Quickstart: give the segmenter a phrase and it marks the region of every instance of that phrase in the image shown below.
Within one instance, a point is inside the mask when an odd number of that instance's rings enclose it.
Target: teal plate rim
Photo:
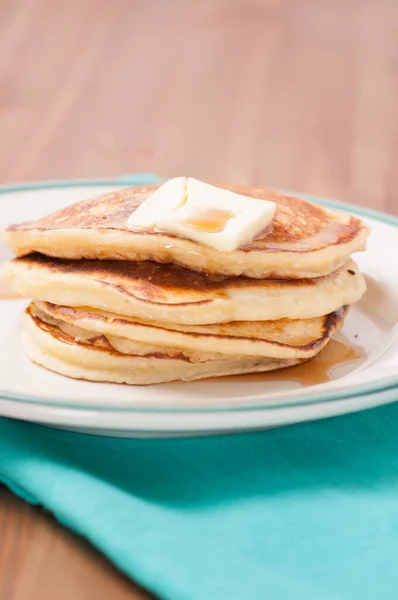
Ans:
[[[61,399],[52,401],[35,396],[16,394],[5,392],[0,389],[0,398],[11,401],[15,400],[58,408],[71,408],[98,411],[114,411],[151,412],[155,413],[168,412],[212,412],[245,411],[309,406],[314,404],[345,400],[357,397],[389,392],[398,391],[398,375],[377,381],[374,385],[368,384],[357,385],[346,394],[343,389],[310,396],[303,394],[291,399],[273,401],[268,399],[264,405],[259,401],[244,406],[216,407],[192,407],[186,406],[183,410],[179,407],[142,407],[121,405],[103,406]],[[4,194],[43,189],[77,187],[112,186],[124,185],[129,186],[155,184],[163,179],[149,173],[140,173],[107,178],[85,179],[51,180],[17,184],[9,184],[0,186],[0,194]],[[285,190],[279,190],[327,207],[352,213],[394,226],[398,228],[398,218],[389,214],[339,201],[318,197],[310,194]]]

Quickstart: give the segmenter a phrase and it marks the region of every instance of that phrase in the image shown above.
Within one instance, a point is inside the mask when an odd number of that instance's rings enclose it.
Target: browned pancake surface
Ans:
[[[248,251],[259,250],[263,251],[271,250],[304,252],[350,241],[364,228],[364,224],[358,219],[351,217],[345,221],[322,208],[306,201],[269,190],[245,186],[221,185],[222,188],[255,198],[273,201],[278,205],[272,224],[259,234],[253,242],[241,249]],[[122,230],[133,235],[159,235],[159,233],[138,233],[128,228],[126,224],[128,218],[141,203],[153,193],[158,186],[147,186],[130,188],[105,194],[98,197],[80,202],[36,221],[9,226],[7,232],[38,230],[44,231],[66,228],[116,230]]]
[[[297,280],[260,280],[243,277],[225,277],[217,275],[210,275],[189,270],[174,264],[160,264],[149,261],[144,262],[122,261],[99,261],[84,259],[78,261],[62,259],[55,259],[38,254],[34,254],[23,258],[14,259],[13,263],[24,265],[28,268],[43,268],[46,272],[61,275],[71,274],[75,277],[94,280],[117,289],[121,293],[134,295],[153,303],[170,302],[171,294],[173,304],[178,303],[178,297],[193,292],[197,299],[202,293],[207,297],[221,297],[228,292],[229,288],[257,288],[262,290],[268,286],[274,291],[279,288],[293,287],[298,289],[309,285],[318,286],[320,281],[335,278],[336,272],[321,278],[305,278]]]
[[[314,324],[308,320],[302,333],[298,329],[301,323],[286,319],[282,319],[275,321],[266,321],[253,323],[252,337],[241,334],[241,326],[248,328],[248,324],[237,322],[218,325],[213,327],[214,331],[208,326],[192,328],[186,327],[183,331],[184,335],[195,339],[206,338],[215,340],[219,338],[238,341],[242,339],[248,339],[253,342],[266,341],[278,346],[288,348],[294,347],[298,350],[305,351],[318,350],[341,327],[348,312],[348,306],[334,312],[312,320]],[[44,301],[37,306],[33,302],[27,311],[33,316],[45,322],[47,316],[67,322],[79,327],[81,319],[96,320],[124,326],[129,325],[134,321],[118,316],[104,313],[92,312],[88,309],[56,305]],[[168,329],[158,324],[154,325],[149,322],[144,325],[158,331],[160,336],[162,332]],[[294,335],[288,329],[295,323],[299,324]],[[93,339],[104,338],[110,343],[105,336],[93,334]],[[278,342],[278,338],[284,340]]]
[[[26,312],[40,329],[50,334],[56,339],[64,343],[71,345],[75,345],[94,348],[105,353],[111,354],[115,356],[124,356],[112,345],[107,336],[93,333],[91,337],[76,339],[56,326],[45,321],[37,317],[33,312],[30,305],[26,310]],[[193,362],[182,352],[175,351],[165,352],[151,352],[144,355],[146,358],[150,358],[185,361],[186,362]]]

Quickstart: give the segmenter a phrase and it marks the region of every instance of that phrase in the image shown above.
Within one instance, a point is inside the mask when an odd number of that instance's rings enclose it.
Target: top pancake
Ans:
[[[353,217],[335,214],[321,207],[303,200],[264,189],[245,186],[223,185],[223,188],[245,195],[275,202],[277,207],[273,221],[253,242],[232,252],[222,252],[195,242],[160,232],[137,232],[127,228],[127,218],[158,186],[135,187],[113,192],[72,205],[37,221],[8,226],[4,234],[4,239],[18,257],[37,252],[56,258],[144,261],[151,260],[162,263],[176,263],[190,269],[207,273],[235,276],[244,275],[251,278],[294,279],[327,275],[340,267],[353,252],[364,249],[369,229],[363,222]]]

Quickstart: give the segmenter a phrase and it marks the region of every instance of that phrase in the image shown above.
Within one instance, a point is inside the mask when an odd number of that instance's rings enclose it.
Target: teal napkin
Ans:
[[[86,537],[127,574],[162,598],[168,600],[288,600],[292,599],[319,600],[396,600],[398,594],[398,403],[354,415],[251,434],[172,440],[134,440],[97,437],[59,431],[22,422],[0,419],[0,479],[22,498],[43,505],[68,527]]]

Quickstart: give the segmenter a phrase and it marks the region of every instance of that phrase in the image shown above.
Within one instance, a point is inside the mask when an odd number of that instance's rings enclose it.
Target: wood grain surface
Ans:
[[[149,600],[154,597],[136,586],[121,574],[104,558],[83,540],[73,536],[42,511],[27,504],[16,498],[4,488],[0,487],[0,600],[68,600],[85,600],[91,598],[98,600]]]
[[[59,178],[109,176],[138,171],[152,171],[165,176],[188,174],[207,180],[262,184],[332,197],[398,214],[398,1],[392,0],[79,0],[0,0],[0,183]],[[93,551],[65,531],[49,517],[2,491],[0,495],[0,600],[107,598],[114,600],[146,597]]]

